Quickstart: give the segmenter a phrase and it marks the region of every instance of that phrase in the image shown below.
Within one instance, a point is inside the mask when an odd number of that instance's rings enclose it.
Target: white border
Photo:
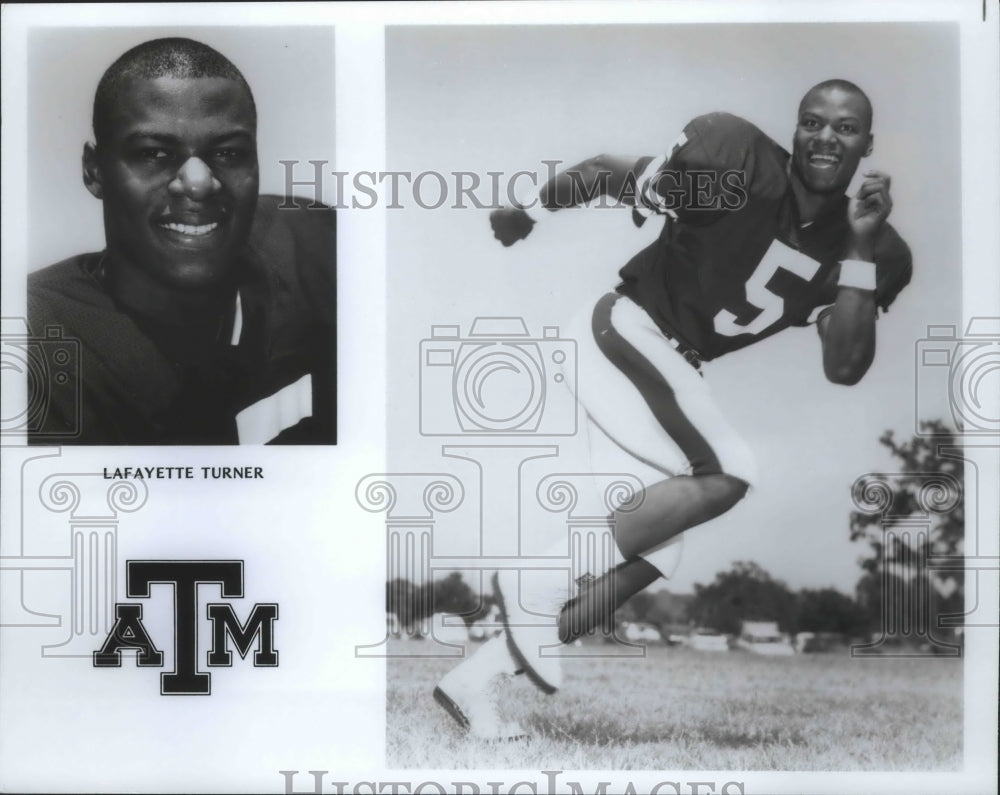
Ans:
[[[1000,315],[1000,233],[996,223],[1000,202],[1000,152],[997,123],[1000,113],[997,7],[980,1],[960,2],[841,2],[834,6],[813,2],[608,3],[380,4],[233,5],[67,6],[6,6],[3,10],[3,208],[4,316],[24,314],[24,297],[9,264],[26,261],[22,234],[26,221],[22,187],[30,179],[23,156],[25,132],[19,110],[25,106],[26,31],[35,25],[233,25],[321,24],[336,26],[338,169],[373,168],[385,163],[384,97],[382,27],[386,24],[530,24],[672,22],[771,22],[953,20],[961,22],[964,303],[965,318]],[[370,387],[362,392],[341,392],[342,433],[365,428],[365,437],[352,439],[352,469],[363,472],[384,471],[384,411],[386,391],[384,356],[385,217],[369,210],[341,224],[340,306],[342,369],[367,374]],[[997,645],[996,632],[970,632],[967,638],[965,735],[966,769],[964,773],[739,773],[747,792],[976,792],[996,791]],[[488,771],[468,772],[418,771],[409,780],[541,781],[538,771]],[[602,780],[654,783],[665,779],[662,773],[592,771],[564,776],[591,786]],[[674,780],[732,780],[736,774],[720,771],[672,771]],[[981,529],[1000,527],[996,494],[981,502]],[[361,557],[369,564],[368,576],[379,583],[384,576],[377,544]],[[987,455],[979,472],[982,484],[1000,482],[996,455]],[[403,780],[403,771],[356,771],[352,779]],[[999,603],[995,581],[980,582],[980,597],[987,605]],[[73,779],[72,771],[50,771],[55,777],[40,788],[62,786]],[[304,771],[325,765],[323,759],[290,760],[288,766]],[[273,780],[259,781],[260,788],[280,791],[281,781],[276,771]],[[984,532],[984,540],[993,545],[981,553],[997,555],[997,538]],[[115,784],[108,780],[108,789],[137,788],[136,780]],[[382,525],[373,520],[368,524],[377,539]],[[350,771],[342,769],[335,780],[344,780]],[[109,750],[109,768],[114,767],[114,752]],[[17,720],[0,712],[0,721]]]

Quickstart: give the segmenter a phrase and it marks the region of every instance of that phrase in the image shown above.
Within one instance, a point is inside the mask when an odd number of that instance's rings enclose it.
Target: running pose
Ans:
[[[871,102],[859,87],[843,80],[827,80],[811,88],[800,102],[791,155],[748,121],[722,112],[693,118],[664,157],[594,157],[559,174],[540,188],[537,201],[491,214],[494,236],[507,247],[529,235],[540,213],[531,204],[553,212],[605,195],[631,208],[637,225],[656,213],[667,218],[657,241],[633,257],[620,271],[620,283],[586,311],[585,327],[569,330],[578,341],[581,381],[577,397],[593,424],[635,458],[663,473],[663,479],[645,488],[639,508],[615,515],[615,540],[623,561],[590,585],[586,597],[567,602],[566,585],[526,586],[517,570],[499,572],[494,587],[506,632],[446,675],[435,692],[436,699],[471,733],[488,739],[520,736],[521,728],[503,721],[490,696],[501,676],[522,670],[544,693],[555,693],[562,677],[557,647],[599,623],[601,604],[616,608],[670,570],[670,542],[686,530],[723,514],[743,498],[756,478],[752,453],[718,409],[700,369],[703,363],[755,343],[788,327],[815,324],[822,341],[823,369],[830,382],[850,386],[860,381],[874,360],[876,320],[911,278],[910,249],[886,221],[892,206],[889,175],[869,170],[855,197],[844,194],[861,162],[873,149]],[[560,615],[547,624],[537,614]]]

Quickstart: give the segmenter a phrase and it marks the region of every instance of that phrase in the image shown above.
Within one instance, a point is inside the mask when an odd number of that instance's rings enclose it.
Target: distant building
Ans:
[[[627,641],[631,643],[644,643],[648,642],[663,643],[663,638],[659,630],[651,624],[644,622],[623,622],[620,626],[619,637],[623,637]]]
[[[788,635],[779,631],[777,623],[765,621],[744,621],[736,643],[738,647],[753,653],[772,656],[781,656],[794,655],[795,650],[791,643]]]
[[[686,645],[695,650],[700,651],[713,651],[724,652],[729,651],[729,642],[727,636],[721,633],[716,630],[704,627],[699,627],[692,630],[686,641]]]
[[[794,643],[796,652],[803,653],[829,652],[847,649],[848,639],[844,633],[834,632],[800,632],[795,637]]]

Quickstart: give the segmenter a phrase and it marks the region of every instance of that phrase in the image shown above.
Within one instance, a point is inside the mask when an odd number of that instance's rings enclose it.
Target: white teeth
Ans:
[[[817,161],[833,163],[837,163],[839,159],[836,156],[823,154],[814,154],[809,158],[813,161]]]
[[[217,222],[204,225],[191,225],[175,223],[169,223],[161,224],[162,227],[188,236],[203,236],[215,230],[218,226]]]

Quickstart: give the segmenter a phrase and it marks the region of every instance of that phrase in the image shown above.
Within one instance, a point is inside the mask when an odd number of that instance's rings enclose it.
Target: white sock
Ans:
[[[514,674],[517,667],[508,650],[505,635],[501,634],[485,642],[475,653],[477,664],[481,664],[483,672],[487,677],[499,674]]]

